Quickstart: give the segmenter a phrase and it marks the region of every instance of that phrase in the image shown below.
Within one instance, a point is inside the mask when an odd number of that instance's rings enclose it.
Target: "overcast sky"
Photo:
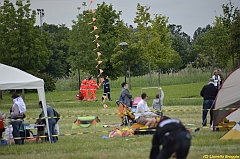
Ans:
[[[222,4],[226,4],[230,2],[227,0],[93,0],[93,4],[88,7],[85,7],[85,9],[96,9],[98,3],[100,4],[104,1],[109,5],[112,4],[114,9],[117,11],[122,11],[121,19],[123,19],[125,23],[127,23],[130,25],[136,26],[133,22],[137,10],[136,7],[138,2],[143,6],[147,5],[150,6],[150,11],[151,15],[156,14],[160,14],[164,15],[169,18],[169,24],[182,25],[182,30],[192,37],[195,30],[199,27],[204,27],[208,24],[212,25],[215,19],[215,16],[220,16],[222,13]],[[76,16],[78,13],[77,7],[81,7],[80,13],[84,9],[82,5],[85,1],[89,6],[90,0],[31,0],[31,9],[35,9],[39,8],[44,9],[45,15],[43,21],[49,24],[66,24],[70,29],[72,24],[72,20],[76,20]],[[231,0],[233,2],[234,6],[240,8],[240,0]],[[36,24],[39,25],[39,15],[37,18]],[[16,0],[9,0],[13,2]],[[1,3],[4,0],[0,0]]]

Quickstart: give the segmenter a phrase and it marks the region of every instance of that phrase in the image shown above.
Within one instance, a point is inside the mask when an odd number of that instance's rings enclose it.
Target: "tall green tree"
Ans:
[[[229,37],[227,28],[223,26],[220,19],[217,19],[213,28],[209,31],[199,37],[196,43],[193,44],[193,49],[194,49],[198,52],[199,52],[197,60],[198,66],[206,67],[210,65],[212,70],[211,74],[212,74],[215,67],[220,67],[218,68],[224,67],[229,59],[229,54],[228,56],[227,52]]]
[[[238,59],[238,66],[240,66],[240,12],[238,12],[234,18],[234,22],[232,24],[230,28],[230,38],[232,41],[231,45],[233,52],[237,55]]]
[[[228,30],[230,35],[232,31],[236,33],[235,30],[231,30],[231,32],[230,33],[230,28],[234,29],[233,28],[235,27],[232,27],[233,23],[235,23],[235,20],[237,20],[239,15],[239,11],[237,6],[236,8],[233,3],[229,0],[229,3],[225,4],[222,5],[223,13],[223,15],[220,15],[220,18],[222,23]],[[236,39],[235,40],[234,36],[230,36],[232,37],[229,42],[230,46],[229,44],[228,54],[232,57],[232,65],[233,69],[238,66],[235,63],[235,57],[238,57],[238,54],[234,51],[237,49],[233,48],[237,46],[234,44]],[[238,30],[240,29],[235,28]],[[217,16],[216,18],[218,18]],[[239,59],[238,61],[240,61]]]
[[[157,66],[158,72],[158,86],[160,86],[160,76],[161,68],[166,68],[167,66],[171,66],[169,64],[174,61],[173,56],[174,58],[174,54],[178,54],[177,52],[173,50],[171,44],[172,46],[171,40],[170,42],[171,33],[169,29],[167,24],[168,22],[168,18],[164,16],[156,14],[153,20],[152,19],[152,24],[151,37],[149,41],[149,49],[151,60],[153,64],[153,66]]]
[[[100,66],[103,70],[104,71],[102,75],[104,76],[108,75],[111,79],[115,79],[118,77],[119,73],[119,68],[114,67],[112,62],[111,64],[111,58],[114,53],[115,55],[115,53],[114,49],[119,45],[119,41],[117,39],[118,34],[117,31],[117,24],[120,20],[121,11],[118,11],[114,10],[112,4],[108,5],[104,2],[101,4],[99,4],[94,14],[96,14],[94,16],[97,20],[93,23],[98,27],[97,34],[99,35],[99,39],[97,41],[100,45],[99,49],[97,51],[101,52],[101,58],[102,62]]]
[[[134,22],[135,24],[136,22],[138,31],[135,33],[137,37],[139,45],[142,48],[143,52],[143,58],[146,59],[147,64],[148,62],[149,74],[150,79],[149,81],[149,85],[152,86],[152,82],[151,67],[151,61],[149,48],[149,41],[151,37],[151,16],[149,12],[150,8],[149,6],[141,6],[138,2],[137,7],[136,17],[134,18]]]
[[[1,36],[0,41],[1,54],[0,58],[0,62],[16,67],[26,71],[30,70],[33,71],[37,71],[45,68],[49,61],[50,52],[47,49],[44,40],[44,38],[39,35],[39,30],[34,26],[36,18],[36,12],[30,9],[30,1],[20,0],[16,1],[15,7],[9,0],[5,0],[3,4],[0,7],[0,32]]]
[[[68,59],[68,61],[71,66],[72,71],[78,70],[82,70],[84,72],[93,73],[93,69],[94,71],[96,64],[96,60],[95,62],[96,55],[94,51],[93,52],[94,47],[96,47],[92,41],[93,41],[94,37],[95,36],[89,32],[93,31],[93,26],[88,24],[91,20],[91,14],[86,14],[91,12],[87,10],[77,16],[77,21],[73,21],[72,30],[70,34],[69,41],[69,51],[70,55]]]
[[[128,82],[131,90],[131,77],[132,73],[131,66],[133,66],[142,61],[142,51],[138,44],[136,40],[136,36],[134,34],[134,28],[130,27],[122,22],[124,21],[119,21],[116,26],[117,38],[118,44],[120,44],[122,42],[126,42],[128,43],[128,47],[125,47],[123,52],[122,48],[118,45],[117,45],[114,51],[117,52],[111,56],[111,62],[112,62],[114,67],[119,69],[119,72],[121,72],[121,75],[124,74],[124,60],[126,63],[126,67],[128,74]]]
[[[65,24],[60,25],[48,24],[44,23],[43,28],[43,30],[46,32],[42,33],[47,37],[47,47],[53,54],[51,55],[49,63],[44,71],[45,72],[49,74],[50,74],[56,78],[57,77],[67,76],[69,73],[70,66],[67,60],[67,59],[69,55],[69,38],[70,32],[69,28],[66,27]]]
[[[169,25],[169,27],[171,31],[172,34],[170,39],[171,39],[172,44],[172,48],[180,55],[182,63],[180,67],[176,69],[182,69],[186,67],[187,65],[195,60],[195,57],[193,56],[191,56],[189,49],[191,45],[191,40],[190,36],[183,32],[182,31],[182,27],[183,26],[179,25],[171,24],[173,25]]]

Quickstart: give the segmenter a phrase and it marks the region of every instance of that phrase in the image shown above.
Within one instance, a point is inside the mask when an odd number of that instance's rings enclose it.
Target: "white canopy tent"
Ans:
[[[9,66],[5,65],[0,63],[0,90],[22,89],[37,89],[39,98],[39,101],[42,101],[43,107],[43,109],[45,116],[47,127],[48,134],[51,134],[49,133],[48,124],[48,118],[47,114],[46,101],[44,87],[44,83],[43,79],[38,78],[34,76],[19,69]],[[49,141],[51,142],[50,138],[49,136]]]
[[[214,126],[218,125],[224,118],[226,118],[230,121],[240,122],[240,92],[239,94],[240,86],[239,80],[240,78],[240,67],[230,73],[224,82],[221,86],[218,92],[215,102],[215,108],[216,110],[214,112]]]

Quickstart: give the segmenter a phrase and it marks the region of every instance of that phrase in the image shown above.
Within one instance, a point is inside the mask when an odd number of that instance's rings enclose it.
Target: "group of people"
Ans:
[[[147,101],[148,97],[146,93],[142,93],[141,96],[141,101],[139,102],[138,103],[135,115],[135,119],[136,123],[144,125],[150,127],[154,127],[155,122],[156,124],[156,119],[154,119],[158,116],[161,116],[161,112],[160,111],[162,108],[163,101],[164,97],[164,93],[162,89],[163,88],[159,88],[161,92],[161,94],[156,94],[156,98],[153,100],[152,105],[153,109],[157,112],[152,112],[149,108],[147,104]],[[130,93],[128,89],[128,84],[125,82],[123,82],[122,85],[122,90],[119,97],[118,101],[124,104],[128,107],[132,107],[132,103],[133,103],[132,99],[132,95]]]
[[[202,115],[202,126],[206,126],[207,124],[207,116],[209,110],[210,112],[210,123],[209,121],[210,127],[212,126],[213,118],[213,114],[214,102],[218,92],[218,90],[222,84],[224,80],[223,76],[220,69],[214,71],[214,75],[209,80],[208,84],[204,86],[200,92],[200,94],[203,98]]]
[[[86,98],[86,101],[97,101],[97,99],[95,95],[96,94],[96,90],[100,88],[96,81],[94,79],[92,75],[89,79],[88,76],[85,76],[85,79],[81,82],[80,91],[81,95],[80,99],[81,101],[85,99],[83,98]],[[108,100],[111,101],[110,90],[110,82],[107,75],[106,77],[105,75],[105,77],[102,82],[104,88],[104,92],[103,95],[102,100],[105,100],[106,97],[108,97]],[[90,92],[91,96],[89,97],[88,93]]]
[[[136,123],[144,125],[150,127],[148,128],[156,127],[156,131],[154,134],[152,141],[152,145],[150,153],[150,159],[165,159],[170,158],[174,154],[175,158],[183,159],[187,157],[191,143],[190,144],[191,137],[189,132],[184,126],[179,119],[173,119],[162,115],[160,111],[162,109],[164,94],[163,90],[160,87],[161,95],[156,93],[156,99],[153,100],[152,105],[153,109],[157,112],[152,112],[148,106],[147,101],[148,97],[146,93],[141,93],[141,101],[138,103],[135,115],[135,119]],[[124,104],[129,107],[131,107],[132,101],[132,96],[128,89],[128,85],[125,81],[122,84],[122,90],[119,97],[118,101]],[[162,116],[157,124],[156,116]],[[160,146],[163,148],[160,150]]]
[[[26,137],[30,137],[27,135],[26,126],[30,125],[29,124],[24,122],[24,118],[26,118],[25,111],[26,113],[26,107],[25,103],[22,98],[22,97],[15,93],[11,96],[12,98],[14,103],[10,109],[10,116],[8,116],[9,121],[5,123],[7,123],[8,127],[4,125],[4,121],[8,121],[6,119],[6,115],[2,115],[1,111],[0,114],[0,137],[1,141],[3,138],[2,136],[3,132],[5,132],[5,136],[4,138],[12,139],[13,137],[15,145],[23,145]],[[59,119],[60,118],[56,118],[56,113],[58,117],[59,116],[61,115],[57,113],[52,107],[47,105],[46,107],[48,119],[48,126],[49,132],[50,134],[48,135],[51,141],[55,143],[57,140],[55,136],[53,135],[57,132],[55,132],[55,127]],[[39,117],[35,123],[37,127],[37,133],[36,142],[38,142],[40,136],[44,136],[48,134],[46,133],[45,132],[45,127],[46,123],[45,118],[45,113],[44,113],[42,101],[41,100],[38,104],[42,111]],[[42,141],[42,142],[46,139],[42,137],[41,137]]]

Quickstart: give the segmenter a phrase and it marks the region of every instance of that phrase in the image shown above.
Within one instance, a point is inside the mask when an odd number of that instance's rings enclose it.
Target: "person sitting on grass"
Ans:
[[[141,96],[142,99],[141,100],[138,104],[137,107],[135,117],[136,122],[139,124],[141,124],[147,126],[151,128],[152,127],[154,127],[155,122],[156,124],[156,119],[154,118],[150,118],[153,117],[157,117],[158,115],[150,111],[149,107],[148,106],[146,101],[148,97],[146,93],[142,93]]]

